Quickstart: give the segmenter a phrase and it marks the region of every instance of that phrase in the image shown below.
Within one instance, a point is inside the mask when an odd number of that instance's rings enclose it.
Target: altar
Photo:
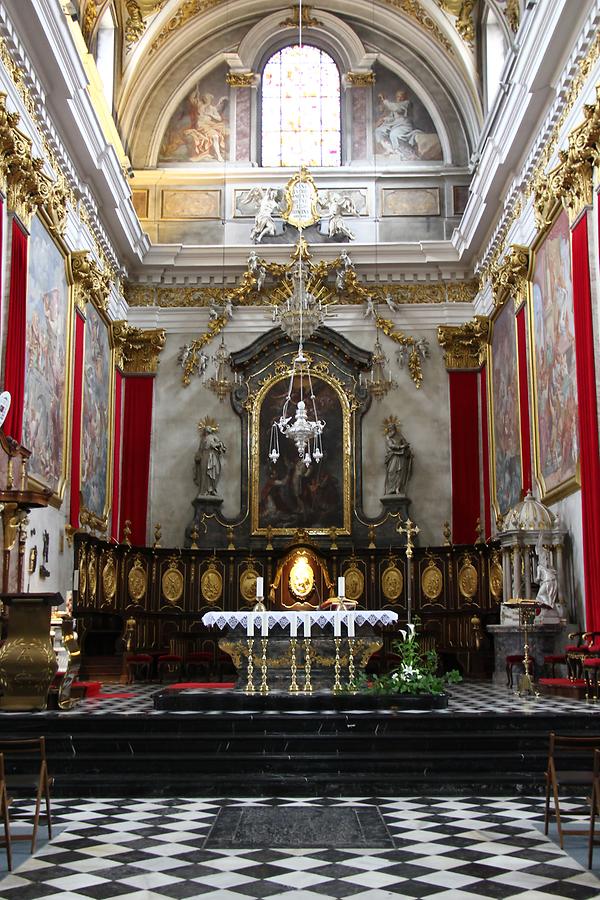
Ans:
[[[220,649],[230,655],[238,674],[235,690],[251,693],[277,691],[294,693],[319,691],[338,692],[353,684],[363,672],[370,657],[382,647],[383,641],[375,631],[376,627],[388,628],[397,625],[398,614],[389,610],[311,610],[307,611],[236,611],[211,611],[202,617],[203,625],[227,631],[218,641]]]

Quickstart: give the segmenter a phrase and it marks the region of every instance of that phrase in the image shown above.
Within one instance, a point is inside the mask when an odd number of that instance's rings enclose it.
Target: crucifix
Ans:
[[[412,567],[413,545],[413,536],[417,536],[420,531],[419,527],[408,518],[403,526],[400,518],[396,530],[400,534],[406,534],[407,580],[407,622],[411,624],[412,588]]]

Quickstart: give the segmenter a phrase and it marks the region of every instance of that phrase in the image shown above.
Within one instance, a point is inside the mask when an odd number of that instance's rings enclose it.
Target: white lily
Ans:
[[[414,636],[415,632],[415,625],[411,623],[408,623],[407,626],[408,629],[411,636],[411,637]]]
[[[403,641],[405,641],[407,637],[407,633],[405,630],[401,629],[399,629],[400,633],[402,636]]]

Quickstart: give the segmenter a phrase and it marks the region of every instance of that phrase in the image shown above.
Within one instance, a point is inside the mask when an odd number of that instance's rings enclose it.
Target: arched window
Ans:
[[[485,39],[484,43],[485,51],[485,92],[487,104],[488,112],[493,105],[500,86],[500,80],[505,61],[507,50],[507,44],[504,32],[496,12],[493,8],[489,8],[485,19],[484,30]]]
[[[101,79],[104,92],[109,108],[112,112],[113,104],[114,76],[115,46],[115,22],[110,4],[103,13],[98,26],[95,57],[97,69]]]
[[[274,54],[265,64],[262,80],[262,165],[295,167],[301,164],[309,166],[337,166],[341,164],[340,74],[334,60],[319,48],[308,45],[286,47]]]

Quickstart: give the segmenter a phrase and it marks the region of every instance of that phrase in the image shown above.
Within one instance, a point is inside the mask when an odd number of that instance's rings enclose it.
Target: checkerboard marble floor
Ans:
[[[449,688],[449,707],[444,710],[415,710],[405,714],[436,716],[458,713],[469,714],[495,714],[560,715],[574,712],[593,715],[600,715],[600,702],[590,702],[548,697],[519,697],[514,691],[502,686],[496,686],[488,682],[464,682]],[[152,696],[166,686],[158,683],[136,683],[125,688],[109,683],[103,686],[103,693],[122,691],[134,696],[114,699],[95,698],[81,701],[72,709],[66,712],[50,711],[35,713],[18,713],[2,712],[2,718],[9,716],[38,716],[42,717],[88,715],[132,715],[175,716],[198,715],[194,712],[154,710]],[[257,715],[253,710],[240,710],[231,713],[235,715]],[[357,697],[356,713],[369,711],[360,708],[360,702]],[[220,710],[205,712],[202,715],[221,715]],[[264,715],[275,714],[266,711]],[[327,709],[321,713],[327,715]]]
[[[419,898],[434,900],[471,900],[495,898],[591,900],[600,897],[600,880],[542,834],[539,828],[544,802],[538,798],[352,798],[341,799],[235,799],[203,801],[181,799],[147,800],[55,801],[53,818],[66,829],[11,874],[0,878],[0,900],[73,900],[117,898],[121,900],[175,900],[205,896],[211,900],[248,900],[254,898],[297,900]],[[391,839],[387,849],[337,847],[238,849],[209,849],[211,832],[221,809],[234,806],[246,810],[250,807],[336,807],[379,810]],[[575,815],[578,803],[563,803],[563,811]]]

